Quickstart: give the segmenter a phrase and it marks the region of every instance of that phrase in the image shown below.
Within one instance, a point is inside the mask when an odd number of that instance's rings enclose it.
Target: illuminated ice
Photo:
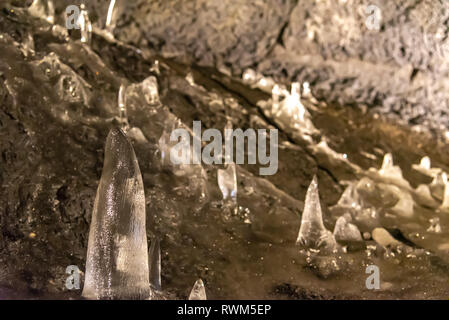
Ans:
[[[90,21],[88,12],[84,4],[81,4],[80,7],[81,11],[78,19],[78,23],[80,27],[81,35],[81,42],[83,43],[90,44],[92,35],[92,26],[91,21]]]
[[[443,171],[439,168],[432,168],[431,166],[431,162],[430,157],[426,156],[421,159],[419,164],[413,164],[412,167],[415,170],[420,172],[425,175],[432,177],[434,177],[439,173]]]
[[[207,300],[207,298],[204,284],[202,280],[200,279],[196,281],[190,293],[188,300]]]
[[[145,200],[142,178],[138,163],[132,146],[124,133],[121,129],[115,128],[110,131],[106,141],[104,165],[95,200],[90,227],[87,256],[85,282],[82,296],[89,299],[147,299],[150,295],[148,255],[146,231]]]
[[[361,242],[362,240],[361,234],[357,226],[351,223],[352,219],[350,214],[347,213],[337,219],[334,230],[333,234],[336,241],[343,242]]]
[[[126,104],[126,90],[127,88],[125,84],[122,84],[119,89],[118,96],[118,97],[119,118],[124,130],[125,129],[126,129],[128,125],[128,120]]]
[[[299,232],[296,243],[303,247],[313,249],[322,249],[326,252],[333,251],[336,249],[336,243],[334,237],[330,231],[326,229],[323,223],[322,213],[319,196],[318,185],[316,176],[315,175],[307,191],[301,223]]]
[[[232,164],[228,164],[226,169],[217,169],[217,178],[219,187],[222,193],[224,203],[231,203],[237,206],[237,184],[236,167],[235,163],[230,163]]]

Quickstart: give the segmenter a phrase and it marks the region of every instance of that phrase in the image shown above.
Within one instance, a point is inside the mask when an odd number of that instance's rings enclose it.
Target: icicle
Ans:
[[[143,184],[140,169],[132,146],[122,130],[115,128],[109,132],[106,143],[104,165],[95,200],[90,228],[87,254],[85,283],[82,296],[89,299],[144,299],[150,297],[148,257],[147,242],[145,222],[145,198]]]
[[[158,291],[161,291],[161,260],[160,247],[160,243],[158,239],[154,238],[151,242],[149,253],[149,266],[150,284],[152,288]]]
[[[189,296],[188,300],[207,300],[207,298],[204,284],[202,280],[200,279],[196,281],[193,287]]]
[[[223,196],[223,201],[226,203],[230,203],[233,205],[237,206],[237,184],[236,167],[235,163],[228,164],[226,169],[218,169],[217,174],[218,184]]]
[[[53,0],[34,0],[30,7],[29,6],[28,11],[32,16],[45,19],[48,23],[54,24],[55,22],[55,10]]]
[[[81,4],[80,7],[81,11],[78,19],[78,23],[80,27],[81,35],[81,42],[83,43],[90,44],[92,35],[92,25],[89,18],[88,12],[84,4]]]
[[[314,249],[319,249],[323,248],[327,251],[334,251],[336,248],[335,240],[331,232],[325,228],[322,217],[322,213],[319,196],[318,185],[316,176],[315,175],[307,191],[302,218],[301,224],[296,243],[304,247]]]

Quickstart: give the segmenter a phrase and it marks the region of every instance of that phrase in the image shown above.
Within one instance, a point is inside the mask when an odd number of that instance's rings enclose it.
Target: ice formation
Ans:
[[[48,23],[54,24],[55,22],[55,10],[53,0],[34,0],[30,7],[29,6],[28,11],[32,16],[45,19]]]
[[[365,226],[367,228],[372,228],[379,225],[377,209],[368,205],[364,200],[360,193],[360,191],[367,193],[374,193],[374,183],[369,178],[363,177],[359,182],[350,182],[342,194],[337,204],[330,208],[333,215],[339,215],[349,213],[354,220],[359,225]]]
[[[237,184],[236,167],[235,163],[230,163],[232,164],[228,164],[226,169],[217,169],[217,178],[219,187],[222,193],[224,203],[230,203],[236,206],[237,204]]]
[[[413,164],[412,167],[415,170],[420,172],[425,175],[432,177],[434,177],[439,173],[443,171],[439,168],[432,168],[431,165],[431,159],[427,156],[426,156],[421,159],[419,164]]]
[[[142,178],[138,163],[132,146],[124,133],[121,129],[115,128],[110,131],[106,142],[104,165],[95,200],[90,228],[87,254],[85,283],[82,296],[89,299],[147,299],[150,294],[148,256],[147,241],[145,223],[145,199]]]
[[[122,125],[125,127],[128,125],[128,121],[126,105],[126,85],[122,84],[120,85],[118,96],[119,118]]]
[[[336,250],[336,245],[334,237],[330,231],[326,229],[323,223],[322,212],[320,203],[317,179],[315,175],[307,191],[299,233],[296,242],[299,245],[306,248],[317,249],[322,249],[326,252]]]
[[[161,263],[160,242],[157,238],[152,239],[149,251],[149,275],[151,288],[160,292],[161,288]]]
[[[188,300],[207,300],[207,298],[204,284],[202,280],[200,279],[196,281],[190,293]]]
[[[378,170],[371,168],[369,170],[370,173],[374,173],[376,175],[375,178],[383,180],[383,181],[391,183],[408,190],[412,189],[408,181],[403,178],[402,171],[399,166],[394,165],[393,161],[393,157],[391,153],[386,153],[384,156],[382,165],[380,169]]]
[[[441,172],[436,175],[429,186],[430,191],[433,197],[434,197],[442,201],[444,201],[444,195],[446,187],[446,186],[448,182],[447,174],[445,172]]]
[[[81,4],[80,7],[81,11],[79,16],[78,23],[80,27],[81,35],[81,40],[79,40],[83,43],[89,44],[91,43],[92,31],[92,26],[91,21],[90,21],[88,12],[84,4]]]
[[[359,230],[357,226],[351,223],[352,219],[350,214],[347,213],[337,219],[334,230],[333,234],[336,241],[343,242],[359,242],[363,241]]]

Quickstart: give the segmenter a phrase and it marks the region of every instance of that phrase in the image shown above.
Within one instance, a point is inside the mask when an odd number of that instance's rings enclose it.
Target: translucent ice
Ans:
[[[361,234],[357,226],[351,223],[352,218],[350,214],[345,214],[337,219],[333,234],[336,240],[342,242],[361,242],[362,240]]]
[[[200,279],[196,281],[190,293],[188,300],[207,300],[207,298],[204,284],[202,280]]]
[[[119,119],[124,129],[128,126],[128,119],[126,105],[126,85],[122,84],[119,89],[118,96],[118,97]]]
[[[105,159],[101,178],[98,188],[93,210],[89,236],[86,266],[86,275],[82,296],[89,299],[144,299],[150,297],[148,254],[145,221],[145,199],[142,178],[138,163],[132,146],[122,130],[115,128],[110,131],[107,138],[105,150]]]
[[[55,10],[53,0],[34,0],[30,7],[28,8],[28,12],[33,16],[38,18],[42,18],[48,21],[49,23],[54,24],[55,22]]]
[[[149,253],[149,270],[150,284],[153,289],[160,291],[161,289],[161,260],[160,247],[160,243],[158,239],[154,238],[151,242]]]
[[[336,245],[334,237],[330,231],[326,229],[323,223],[321,206],[319,196],[318,185],[316,176],[315,175],[307,191],[302,218],[301,224],[296,243],[304,247],[314,249],[323,249],[326,251],[333,251],[336,249]]]
[[[228,164],[226,169],[218,169],[217,176],[218,184],[223,196],[223,200],[226,202],[231,202],[236,205],[237,203],[237,184],[236,167],[234,163],[230,163],[232,164]]]

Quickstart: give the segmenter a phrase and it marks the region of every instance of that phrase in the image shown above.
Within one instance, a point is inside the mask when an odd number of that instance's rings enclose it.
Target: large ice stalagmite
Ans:
[[[86,276],[82,296],[89,299],[147,299],[150,295],[148,257],[147,240],[145,222],[145,199],[142,178],[138,163],[132,146],[122,129],[114,128],[109,133],[106,144],[104,165],[100,182],[97,191],[90,228],[86,267]]]
[[[305,248],[322,250],[325,253],[329,253],[335,251],[337,247],[333,234],[325,228],[323,221],[319,195],[317,178],[315,175],[306,193],[305,203],[299,232],[296,243]]]

